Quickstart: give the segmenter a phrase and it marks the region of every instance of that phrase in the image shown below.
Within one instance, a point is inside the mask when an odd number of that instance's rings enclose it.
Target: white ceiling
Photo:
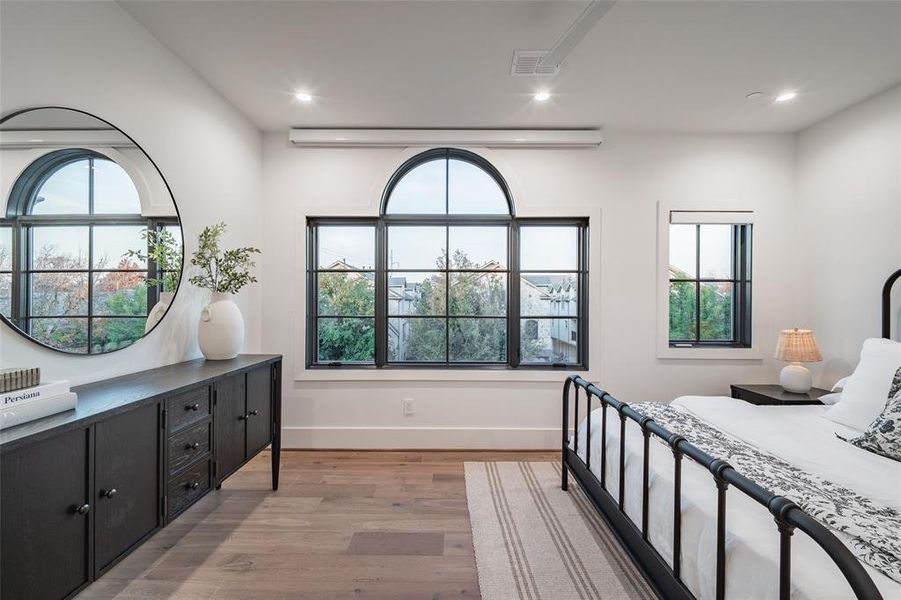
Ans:
[[[289,127],[476,127],[521,128],[602,126],[622,129],[731,132],[793,132],[901,81],[901,2],[859,2],[619,1],[574,51],[558,76],[534,78],[509,76],[514,49],[549,49],[588,3],[550,1],[450,2],[289,2],[245,1],[231,2],[132,0],[119,2],[129,13],[264,130],[283,130]],[[771,96],[784,90],[797,90],[800,96],[790,103],[772,104]],[[540,105],[530,97],[537,88],[553,91],[552,99]],[[305,105],[292,97],[296,89],[310,90],[315,100]],[[754,101],[744,98],[752,90],[768,96]]]

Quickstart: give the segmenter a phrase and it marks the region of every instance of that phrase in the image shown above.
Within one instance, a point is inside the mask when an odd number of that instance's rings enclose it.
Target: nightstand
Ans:
[[[786,392],[780,385],[770,384],[732,384],[731,389],[732,397],[757,405],[817,405],[822,403],[817,399],[821,396],[830,393],[825,389],[813,388],[807,393],[796,393]]]

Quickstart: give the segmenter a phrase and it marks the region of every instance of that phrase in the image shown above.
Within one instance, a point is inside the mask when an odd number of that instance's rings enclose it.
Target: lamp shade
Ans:
[[[822,356],[814,335],[811,330],[807,330],[795,328],[781,331],[775,355],[776,359],[788,362],[818,362],[823,360]]]

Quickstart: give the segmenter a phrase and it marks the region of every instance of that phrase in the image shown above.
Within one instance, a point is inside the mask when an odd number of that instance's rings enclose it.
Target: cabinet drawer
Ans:
[[[199,421],[210,415],[210,387],[206,386],[167,399],[168,429],[170,434]]]
[[[209,490],[211,486],[211,477],[210,460],[204,460],[194,465],[178,476],[170,480],[168,488],[168,511],[170,519],[180,513]]]
[[[199,425],[184,429],[172,435],[168,441],[169,471],[170,476],[209,452],[211,447],[211,433],[210,422],[208,421]]]

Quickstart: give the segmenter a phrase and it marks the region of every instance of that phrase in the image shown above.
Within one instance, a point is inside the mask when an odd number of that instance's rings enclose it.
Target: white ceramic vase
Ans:
[[[147,333],[156,326],[166,313],[168,310],[174,297],[174,292],[160,292],[158,301],[149,312],[147,318],[145,325],[145,333]]]
[[[244,337],[244,321],[240,310],[234,302],[230,294],[216,292],[211,295],[210,303],[201,310],[200,320],[198,328],[198,341],[201,351],[207,360],[226,360],[236,357],[242,348]]]

